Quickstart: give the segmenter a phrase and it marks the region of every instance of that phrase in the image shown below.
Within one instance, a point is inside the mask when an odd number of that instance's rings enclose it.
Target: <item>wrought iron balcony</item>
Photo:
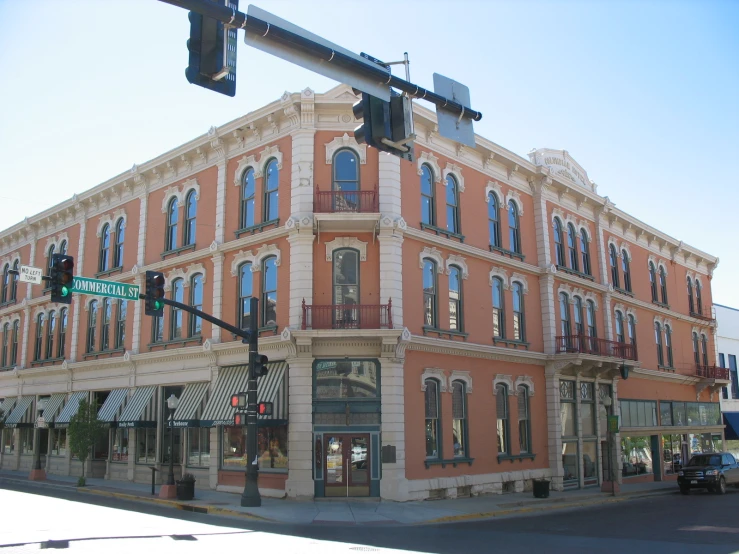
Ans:
[[[556,336],[556,343],[557,353],[579,353],[633,360],[637,360],[637,354],[635,345],[582,335],[570,335],[566,336]]]
[[[720,367],[713,365],[708,365],[696,364],[696,375],[697,377],[713,379],[726,380],[730,380],[729,369]]]
[[[302,305],[302,329],[392,329],[392,303],[391,298],[386,305],[369,305],[349,304],[316,306],[306,304],[304,299]]]
[[[378,196],[378,189],[372,190],[348,191],[337,190],[321,191],[316,187],[314,203],[314,213],[379,213]]]

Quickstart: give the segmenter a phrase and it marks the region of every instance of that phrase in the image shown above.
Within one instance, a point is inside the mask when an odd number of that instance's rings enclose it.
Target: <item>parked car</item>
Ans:
[[[725,494],[727,485],[739,485],[739,465],[733,455],[725,452],[720,453],[705,453],[693,455],[687,464],[678,473],[678,484],[682,494],[688,494],[692,488],[702,488],[720,494]]]

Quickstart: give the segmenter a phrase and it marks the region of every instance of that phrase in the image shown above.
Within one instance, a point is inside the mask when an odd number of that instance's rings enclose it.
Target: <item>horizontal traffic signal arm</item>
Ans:
[[[189,313],[197,316],[240,337],[245,341],[249,341],[251,334],[249,330],[240,329],[224,321],[214,317],[204,312],[186,304],[165,298],[159,298],[158,301],[170,306],[178,308]],[[139,294],[139,298],[145,300],[147,296]]]
[[[293,49],[306,51],[321,59],[324,63],[334,64],[360,72],[382,83],[407,93],[412,97],[425,100],[467,119],[478,121],[482,119],[482,113],[466,107],[453,100],[387,73],[385,69],[366,64],[342,53],[266,22],[229,8],[223,4],[212,2],[208,0],[159,0],[169,4],[197,12],[220,21],[232,27],[248,30]]]

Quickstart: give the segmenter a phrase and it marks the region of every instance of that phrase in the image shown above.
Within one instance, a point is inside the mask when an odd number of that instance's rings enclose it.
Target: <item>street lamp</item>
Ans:
[[[179,404],[179,400],[173,393],[168,399],[167,397],[167,406],[170,412],[169,424],[170,428],[170,436],[169,469],[167,480],[167,485],[175,486],[173,465],[174,459],[174,435],[173,416]]]
[[[611,487],[612,496],[615,496],[615,488],[612,453],[611,451],[612,435],[608,418],[610,414],[610,408],[613,403],[611,396],[608,395],[602,398],[602,403],[606,409],[607,435],[609,479]]]
[[[41,437],[41,428],[39,427],[39,423],[46,405],[46,399],[39,399],[37,403],[36,435],[36,453],[34,466],[33,470],[41,470],[41,443],[40,445]]]

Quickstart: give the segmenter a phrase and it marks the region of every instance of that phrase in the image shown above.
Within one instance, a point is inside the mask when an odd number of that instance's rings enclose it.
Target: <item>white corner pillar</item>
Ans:
[[[380,498],[396,501],[404,501],[409,499],[409,487],[405,471],[406,462],[405,447],[404,386],[403,359],[385,358],[380,360],[381,366],[381,373],[382,445],[395,446],[396,463],[382,463],[382,478],[380,482]]]
[[[604,239],[604,233],[606,213],[604,207],[603,211],[596,212],[596,246],[598,253],[598,259],[599,263],[601,284],[608,286],[610,280],[610,276],[608,262],[608,257],[607,248]]]
[[[378,169],[379,181],[378,185],[379,193],[379,205],[380,213],[386,216],[390,216],[394,219],[400,218],[401,212],[401,189],[400,166],[400,158],[390,154],[380,152],[378,160]]]
[[[605,336],[607,340],[615,340],[614,329],[611,305],[612,297],[609,291],[602,294],[602,300]],[[628,323],[625,317],[624,322],[625,328],[628,324]],[[628,337],[628,332],[626,336]]]
[[[312,374],[313,358],[290,358],[286,360],[289,368],[288,382],[289,388],[289,404],[288,449],[289,456],[288,469],[288,478],[286,482],[285,490],[288,497],[314,497],[314,484],[312,471],[314,454],[312,420]]]
[[[555,338],[558,334],[556,323],[556,318],[557,302],[555,302],[554,283],[554,269],[550,270],[548,268],[547,273],[539,277],[540,301],[542,319],[544,350],[545,354],[554,354],[556,350]]]
[[[313,213],[314,188],[313,168],[314,158],[314,143],[315,133],[313,129],[300,129],[292,133],[291,198],[291,214],[298,218]]]
[[[287,238],[290,245],[290,291],[289,314],[289,326],[294,329],[300,328],[302,319],[302,301],[305,300],[306,304],[311,305],[313,301],[313,250],[314,246],[313,221],[311,217],[304,216],[305,225],[300,221],[291,220],[294,224],[293,230]]]
[[[556,350],[555,339],[557,334],[556,323],[556,311],[557,305],[555,298],[553,274],[555,270],[551,260],[549,237],[549,221],[546,200],[546,192],[552,179],[544,175],[529,182],[534,190],[534,216],[537,250],[537,257],[538,267],[547,268],[547,273],[539,278],[539,282],[543,332],[544,350],[545,354],[554,354]]]
[[[222,319],[223,305],[223,275],[224,255],[219,252],[215,252],[211,258],[213,265],[213,292],[212,297],[213,299],[212,314],[214,318]],[[220,326],[211,325],[211,335],[213,343],[221,343],[221,330]]]
[[[548,438],[549,464],[552,474],[551,480],[553,490],[562,490],[564,472],[562,464],[562,428],[560,410],[560,402],[559,375],[554,375],[546,374],[546,381],[547,422]]]
[[[392,322],[394,328],[403,328],[403,290],[402,273],[403,265],[402,254],[403,234],[406,227],[405,221],[401,218],[394,219],[390,216],[383,215],[380,222],[379,240],[380,260],[380,303],[384,304],[392,299]]]
[[[225,235],[225,209],[226,187],[227,161],[222,147],[216,150],[219,152],[219,157],[217,167],[216,210],[215,217],[215,228],[214,239],[217,244],[223,244]]]
[[[141,348],[142,328],[142,324],[143,302],[134,302],[134,309],[133,331],[132,342],[132,354],[139,354]],[[140,273],[135,276],[134,284],[138,286],[140,290],[144,290],[144,276]]]

